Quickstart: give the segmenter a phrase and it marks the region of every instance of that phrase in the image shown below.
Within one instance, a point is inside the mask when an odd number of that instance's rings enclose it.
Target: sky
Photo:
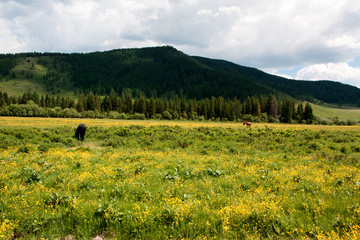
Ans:
[[[37,52],[90,52],[124,48],[133,48],[170,45],[187,54],[231,61],[238,64],[257,68],[269,73],[280,75],[291,79],[314,80],[333,80],[360,87],[360,4],[357,0],[209,0],[5,0],[0,0],[0,53]]]

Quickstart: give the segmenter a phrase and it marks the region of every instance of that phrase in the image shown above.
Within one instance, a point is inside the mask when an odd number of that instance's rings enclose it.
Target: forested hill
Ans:
[[[322,80],[320,81],[292,80],[266,73],[255,68],[247,67],[239,65],[223,60],[216,60],[200,57],[193,57],[198,61],[209,67],[228,72],[235,73],[249,77],[255,81],[277,91],[285,93],[297,99],[311,101],[314,99],[330,103],[358,103],[360,99],[360,89],[356,87],[338,82]]]
[[[301,100],[318,100],[331,103],[358,103],[360,99],[360,89],[352,86],[330,81],[296,81],[268,74],[254,68],[244,67],[227,61],[189,56],[170,46],[135,49],[123,49],[82,54],[78,53],[67,54],[55,53],[29,53],[0,55],[0,81],[26,80],[42,85],[47,92],[54,94],[61,94],[64,90],[90,91],[100,94],[108,93],[113,89],[120,94],[125,89],[131,89],[133,93],[138,94],[142,93],[149,97],[153,95],[160,97],[171,98],[177,95],[182,97],[199,99],[214,96],[223,96],[227,98],[237,97],[241,99],[254,95],[285,94]]]

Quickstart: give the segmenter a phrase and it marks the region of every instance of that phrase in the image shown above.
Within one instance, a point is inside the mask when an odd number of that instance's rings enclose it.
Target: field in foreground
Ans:
[[[84,120],[89,127],[85,141],[80,143],[73,139],[74,129],[80,120],[70,120],[27,118],[0,118],[0,238],[49,239],[64,238],[87,239],[97,236],[105,238],[134,239],[252,239],[260,238],[281,239],[305,238],[332,239],[356,239],[360,234],[360,161],[359,127],[343,127],[292,125],[256,125],[252,128],[246,128],[239,124],[160,122],[134,122],[102,120]]]

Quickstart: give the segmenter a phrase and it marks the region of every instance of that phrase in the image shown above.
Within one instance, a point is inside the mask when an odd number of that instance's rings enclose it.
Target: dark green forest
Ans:
[[[43,67],[46,71],[42,76],[41,81],[46,87],[49,94],[57,95],[63,90],[73,91],[78,97],[80,93],[86,94],[90,92],[100,95],[109,95],[113,89],[119,95],[126,89],[130,89],[135,97],[144,96],[148,98],[152,97],[166,99],[173,99],[177,96],[187,99],[201,99],[221,96],[227,99],[237,98],[243,101],[249,96],[266,96],[270,94],[296,99],[302,101],[318,102],[358,104],[360,100],[360,89],[349,85],[330,81],[309,81],[291,80],[266,73],[254,68],[246,67],[222,60],[217,60],[200,57],[189,56],[169,46],[134,49],[121,49],[102,52],[65,54],[61,53],[32,53],[4,54],[0,55],[0,81],[6,81],[15,78],[21,73],[24,78],[33,79],[33,72],[17,72],[13,69],[26,59]]]
[[[266,97],[260,97],[248,96],[244,101],[240,101],[237,97],[230,99],[226,99],[222,96],[218,97],[205,98],[200,100],[194,98],[189,100],[177,97],[171,100],[153,97],[147,99],[145,96],[133,97],[131,90],[129,89],[119,96],[114,90],[102,97],[92,92],[85,94],[81,93],[77,102],[69,97],[64,97],[49,95],[41,96],[35,92],[26,92],[21,97],[10,96],[5,92],[0,92],[0,116],[51,117],[58,117],[77,118],[81,117],[94,118],[135,119],[195,120],[230,121],[280,122],[289,123],[313,123],[315,119],[312,108],[309,103],[304,105],[300,103],[296,105],[294,100],[282,100],[280,103],[274,95],[270,94]]]

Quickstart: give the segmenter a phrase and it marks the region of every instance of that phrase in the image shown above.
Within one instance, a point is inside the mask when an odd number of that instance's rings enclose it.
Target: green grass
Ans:
[[[360,108],[352,106],[342,106],[342,108],[339,108],[339,106],[334,104],[327,104],[321,105],[311,104],[315,116],[321,117],[324,118],[331,118],[338,117],[341,119],[347,119],[351,120],[360,121]]]
[[[42,95],[46,94],[46,91],[44,85],[32,80],[24,79],[12,79],[8,80],[4,80],[0,81],[0,89],[5,89],[9,96],[21,96],[25,92],[30,91],[34,92],[35,91],[41,94]]]
[[[8,94],[11,95],[21,96],[24,92],[29,91],[35,91],[41,94],[47,93],[43,81],[43,75],[44,77],[48,69],[43,66],[35,63],[37,60],[33,58],[17,58],[18,64],[11,70],[15,75],[15,79],[13,75],[10,75],[2,79],[0,83],[0,88],[5,89]]]
[[[309,129],[305,124],[298,129],[287,128],[290,125],[263,125],[252,128],[239,126],[150,125],[146,122],[123,125],[114,125],[116,121],[88,122],[88,131],[84,142],[79,142],[72,138],[76,124],[57,125],[56,119],[47,119],[48,127],[32,126],[32,118],[26,118],[19,127],[18,118],[7,118],[7,123],[0,123],[0,236],[28,239],[60,239],[65,238],[88,239],[99,236],[111,239],[299,239],[353,238],[359,235],[360,209],[359,199],[360,167],[359,131],[334,127]],[[52,120],[56,126],[51,127]]]
[[[46,84],[44,77],[47,73],[53,69],[57,68],[54,64],[52,59],[47,57],[41,57],[50,63],[45,66],[39,63],[41,59],[34,57],[28,57],[24,58],[17,58],[17,64],[11,71],[12,74],[9,75],[0,79],[0,89],[6,92],[11,96],[21,96],[25,92],[29,91],[33,92],[37,92],[40,96],[50,93],[49,89],[47,89]],[[73,92],[69,86],[69,82],[66,80],[61,86],[61,88],[57,88],[57,91],[52,93],[58,95],[58,94],[65,97],[75,97]],[[57,72],[61,72],[60,77],[65,79],[69,78],[68,73],[59,71]]]

